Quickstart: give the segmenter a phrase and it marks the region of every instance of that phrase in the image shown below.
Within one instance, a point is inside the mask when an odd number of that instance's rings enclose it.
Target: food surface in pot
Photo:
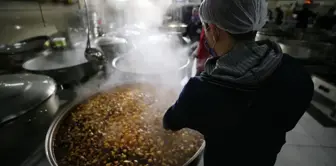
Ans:
[[[100,166],[181,166],[187,162],[198,150],[201,147],[203,140],[202,136],[197,132],[187,129],[176,132],[167,131],[162,128],[162,118],[167,107],[171,104],[173,100],[169,99],[168,94],[163,98],[150,88],[143,88],[143,86],[121,86],[109,92],[101,93],[91,98],[86,102],[75,107],[61,123],[54,141],[54,150],[59,166],[69,166],[73,165],[82,166],[90,166],[88,165]]]

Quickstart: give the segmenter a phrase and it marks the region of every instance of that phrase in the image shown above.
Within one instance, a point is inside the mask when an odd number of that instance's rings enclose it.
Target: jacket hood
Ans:
[[[282,56],[283,56],[282,51],[280,47],[277,43],[267,40],[266,41],[254,42],[242,43],[238,44],[229,52],[224,55],[208,59],[205,65],[205,73],[210,76],[218,80],[227,81],[235,83],[252,85],[256,85],[264,80],[274,72],[281,62]]]

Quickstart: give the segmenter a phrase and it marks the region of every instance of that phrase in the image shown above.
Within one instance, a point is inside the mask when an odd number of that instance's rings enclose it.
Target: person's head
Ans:
[[[308,4],[304,4],[303,6],[303,10],[308,11],[309,9],[309,5]]]
[[[267,18],[267,4],[265,0],[204,0],[200,7],[200,16],[205,30],[205,34],[209,47],[212,48],[217,55],[221,55],[230,51],[235,44],[241,42],[250,41],[254,41],[256,32],[262,28],[266,22]]]
[[[192,15],[194,16],[198,16],[199,14],[199,9],[195,7],[195,8],[192,9]]]
[[[329,9],[327,13],[327,15],[331,15],[330,16],[334,15],[335,9],[334,7],[333,7]]]

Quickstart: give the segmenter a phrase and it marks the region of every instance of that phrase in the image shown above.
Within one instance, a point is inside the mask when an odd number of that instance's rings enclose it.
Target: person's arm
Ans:
[[[192,82],[193,80],[191,79],[184,88],[175,104],[168,109],[164,116],[163,121],[163,127],[168,130],[171,130],[176,131],[186,127],[193,121],[193,114],[192,110],[196,111],[194,107],[195,103],[195,99],[197,96],[196,92],[198,87],[194,86]]]

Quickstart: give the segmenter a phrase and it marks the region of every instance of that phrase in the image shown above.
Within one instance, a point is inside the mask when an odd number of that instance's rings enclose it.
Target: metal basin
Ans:
[[[138,67],[137,65],[139,64],[132,64],[133,61],[127,61],[129,60],[127,55],[123,56],[120,56],[114,59],[112,63],[112,66],[116,73],[114,74],[120,76],[121,78],[117,77],[120,79],[124,81],[131,82],[146,81],[163,83],[161,82],[167,81],[171,82],[176,81],[176,83],[179,83],[184,79],[188,77],[188,72],[190,63],[190,59],[188,58],[183,58],[179,60],[179,65],[178,67],[176,66],[163,69],[158,69],[158,64],[153,64],[157,66],[152,68],[151,69],[151,65],[146,65],[149,67],[143,70],[139,68],[141,68],[145,65],[142,62]],[[152,64],[154,63],[150,63],[148,64]]]
[[[27,71],[33,73],[46,75],[51,77],[59,84],[66,84],[80,81],[84,78],[88,76],[94,75],[96,73],[100,70],[100,66],[93,62],[87,60],[84,56],[84,49],[74,49],[70,50],[55,51],[51,52],[50,51],[49,55],[36,57],[24,63],[22,67]]]
[[[60,127],[60,126],[72,112],[71,110],[72,110],[79,104],[84,103],[89,101],[90,97],[97,95],[100,92],[93,92],[95,93],[88,94],[85,96],[81,96],[81,99],[78,99],[69,104],[61,110],[55,118],[48,131],[45,142],[45,150],[47,158],[51,166],[58,166],[58,161],[57,161],[54,147],[54,143],[56,136],[57,133]],[[205,142],[203,142],[199,149],[197,151],[183,166],[197,166],[199,162],[201,159],[202,153],[205,147]],[[124,87],[125,84],[120,85]],[[118,87],[118,84],[114,86]],[[132,84],[135,85],[137,84]]]
[[[289,54],[289,55],[299,59],[327,59],[332,56],[332,53],[334,49],[333,45],[328,43],[314,42],[303,41],[295,40],[284,40],[278,42],[280,46],[282,49],[283,53]]]
[[[113,36],[104,36],[106,37],[101,37],[96,40],[95,43],[95,44],[99,46],[104,53],[108,59],[109,62],[112,62],[113,59],[120,54],[123,54],[130,50],[132,48],[130,44],[129,45],[126,39]]]
[[[255,41],[267,40],[276,41],[283,40],[290,37],[290,35],[282,30],[277,28],[265,28],[257,32],[256,36]]]

